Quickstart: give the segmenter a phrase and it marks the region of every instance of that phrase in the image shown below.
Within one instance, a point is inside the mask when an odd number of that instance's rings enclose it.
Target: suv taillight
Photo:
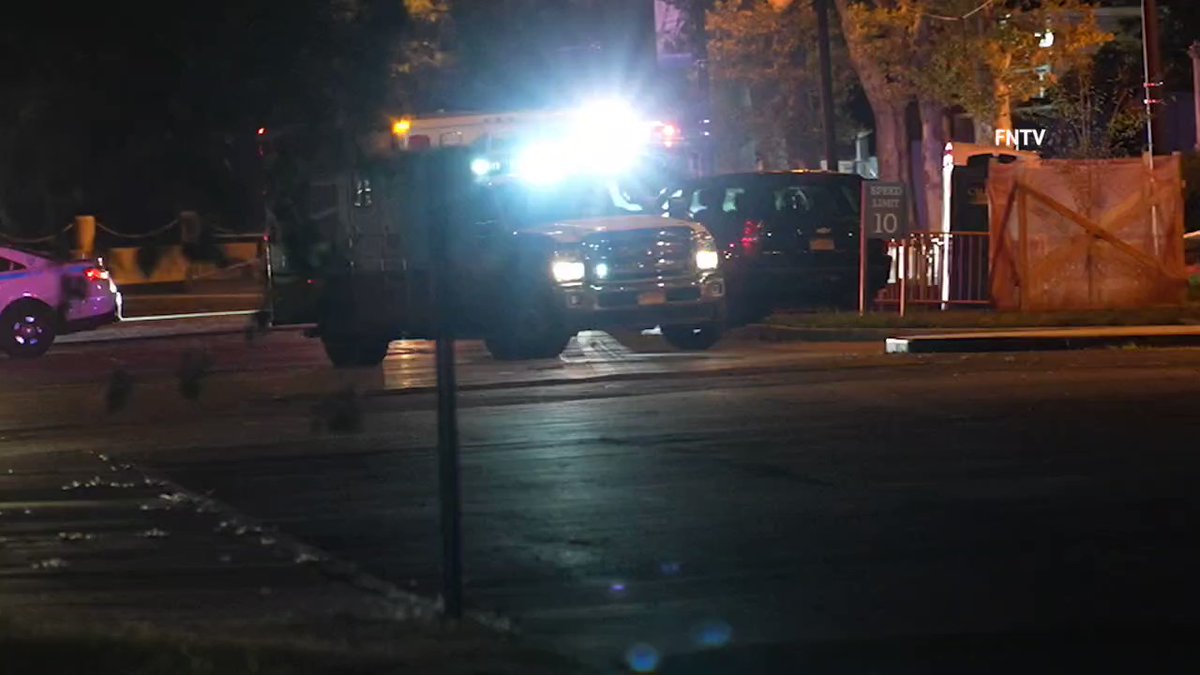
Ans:
[[[742,253],[749,256],[758,254],[761,248],[761,241],[764,225],[763,221],[748,220],[744,223],[741,241]]]

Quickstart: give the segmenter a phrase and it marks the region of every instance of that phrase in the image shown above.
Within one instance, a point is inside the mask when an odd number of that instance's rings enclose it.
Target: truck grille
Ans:
[[[587,238],[584,243],[589,270],[594,270],[597,263],[605,263],[608,268],[608,273],[603,282],[627,282],[681,277],[691,274],[693,266],[693,233],[689,227],[669,227],[667,228],[599,233]]]

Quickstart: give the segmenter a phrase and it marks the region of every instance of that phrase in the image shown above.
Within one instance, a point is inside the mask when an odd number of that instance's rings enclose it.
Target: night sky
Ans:
[[[130,229],[152,229],[184,207],[238,211],[246,197],[237,172],[253,146],[255,128],[304,127],[314,138],[385,125],[390,113],[436,109],[505,109],[540,106],[595,92],[622,90],[648,101],[664,89],[654,79],[652,3],[640,0],[455,0],[454,28],[426,36],[453,50],[453,65],[438,76],[407,77],[394,71],[413,28],[399,0],[211,0],[207,2],[29,3],[9,12],[0,30],[0,197],[17,231],[37,233],[83,209],[98,212]],[[1173,14],[1162,26],[1171,84],[1182,87],[1190,74],[1182,49],[1200,34],[1200,4],[1189,0],[1161,0]]]

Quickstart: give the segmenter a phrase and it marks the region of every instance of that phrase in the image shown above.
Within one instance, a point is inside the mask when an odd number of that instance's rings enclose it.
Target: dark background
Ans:
[[[534,108],[616,90],[650,107],[671,107],[682,94],[659,78],[654,56],[653,3],[649,0],[449,0],[449,18],[433,26],[412,21],[402,0],[218,0],[198,3],[137,1],[82,4],[30,3],[10,12],[0,27],[0,231],[29,237],[60,229],[74,213],[91,212],[116,229],[135,233],[160,227],[184,209],[197,210],[231,230],[260,229],[257,128],[265,127],[271,140],[285,132],[296,143],[343,146],[363,130],[386,128],[392,115],[408,112]],[[1170,90],[1190,89],[1190,64],[1185,47],[1200,35],[1200,4],[1190,0],[1160,0],[1164,8],[1163,48]],[[709,0],[676,0],[700,17]],[[423,60],[430,52],[441,57],[435,69]]]
[[[27,8],[0,26],[0,211],[4,232],[34,236],[58,229],[75,213],[92,212],[120,231],[148,231],[170,221],[181,209],[195,209],[233,230],[258,228],[255,173],[260,126],[272,140],[282,132],[309,145],[338,144],[368,129],[386,128],[391,116],[406,112],[535,107],[562,100],[564,91],[601,91],[627,81],[649,80],[654,58],[652,4],[636,0],[552,2],[541,0],[456,0],[450,19],[431,26],[411,21],[401,0],[217,0],[201,3],[97,3],[66,6],[48,3]],[[436,69],[422,60],[429,50],[444,57]]]

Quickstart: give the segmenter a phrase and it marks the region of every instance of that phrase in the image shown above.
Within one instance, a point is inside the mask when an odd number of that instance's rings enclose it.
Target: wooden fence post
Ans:
[[[75,233],[77,257],[81,259],[85,259],[93,257],[95,249],[96,217],[89,215],[77,215],[75,218]]]

